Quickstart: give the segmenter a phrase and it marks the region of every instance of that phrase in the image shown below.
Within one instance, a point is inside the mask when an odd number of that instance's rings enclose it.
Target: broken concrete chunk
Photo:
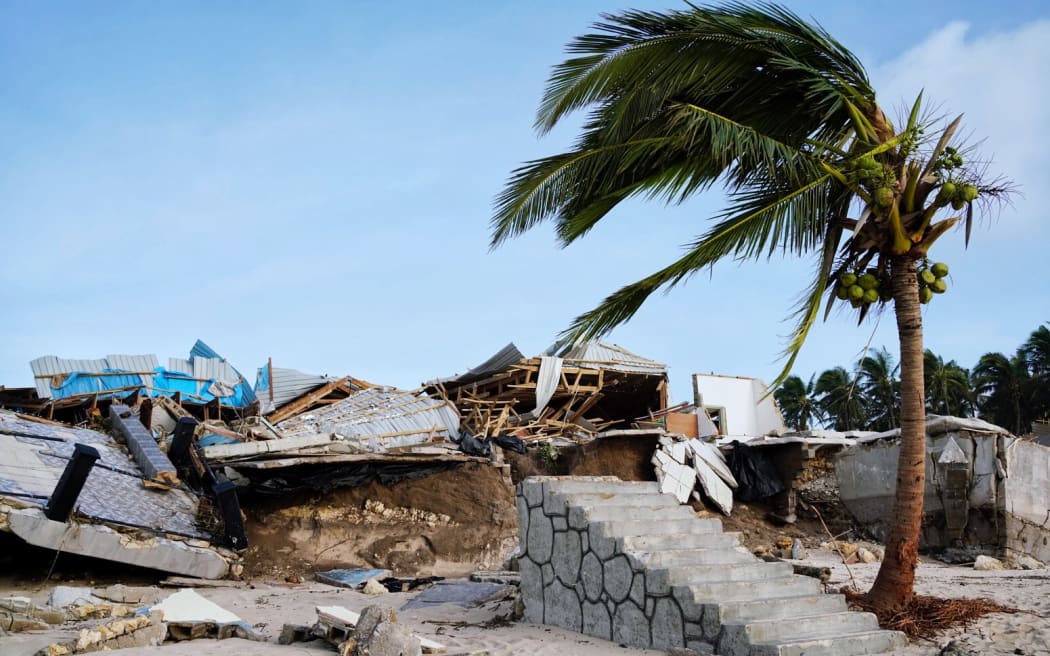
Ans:
[[[387,589],[375,579],[373,578],[367,580],[362,589],[365,594],[372,595],[379,595],[387,593]]]
[[[54,608],[65,608],[70,606],[102,603],[104,600],[96,596],[91,588],[87,587],[59,586],[55,586],[49,593],[48,605]]]
[[[158,610],[163,612],[165,621],[172,622],[202,622],[229,623],[242,622],[241,618],[202,596],[192,589],[182,589],[152,607],[152,610]]]
[[[998,559],[983,555],[978,555],[974,563],[974,570],[985,571],[1000,570],[1004,569],[1004,564],[1000,561]]]
[[[421,656],[422,648],[419,638],[404,626],[397,623],[396,613],[393,609],[374,605],[365,608],[362,612],[353,636],[354,647],[350,653],[354,656]]]

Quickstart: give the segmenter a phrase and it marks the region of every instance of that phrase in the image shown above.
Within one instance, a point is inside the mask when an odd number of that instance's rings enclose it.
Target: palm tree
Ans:
[[[892,430],[898,427],[900,382],[896,377],[899,367],[894,362],[891,354],[884,348],[873,351],[871,355],[865,356],[859,363],[858,383],[863,392],[868,412],[866,426],[869,430],[884,431]]]
[[[863,427],[867,411],[857,383],[843,367],[836,367],[820,373],[814,390],[819,395],[819,404],[831,424],[833,429],[839,431],[859,430]]]
[[[1022,347],[1021,351],[1031,375],[1034,388],[1032,398],[1034,406],[1031,415],[1033,419],[1045,419],[1050,418],[1050,330],[1045,326],[1040,326],[1031,335]]]
[[[788,376],[774,393],[774,397],[784,415],[785,422],[789,428],[799,431],[809,430],[814,424],[822,421],[824,414],[815,396],[814,380],[812,376],[808,383],[803,383],[802,379],[797,376]]]
[[[1003,427],[1018,436],[1031,431],[1031,411],[1034,386],[1023,353],[1023,349],[1019,349],[1016,355],[1009,358],[1001,353],[987,353],[981,357],[973,372],[975,390],[978,396],[978,404],[981,418]]]
[[[744,259],[786,254],[815,256],[814,274],[794,315],[796,322],[786,349],[785,366],[774,387],[785,379],[827,295],[829,312],[837,296],[850,299],[860,319],[892,303],[900,341],[902,444],[894,515],[883,564],[868,599],[886,609],[902,607],[912,596],[922,509],[925,444],[922,321],[919,270],[934,242],[955,224],[972,225],[974,198],[996,198],[1009,191],[1003,184],[982,181],[979,167],[964,166],[962,145],[952,141],[961,119],[953,120],[935,140],[923,135],[936,121],[922,110],[921,94],[899,128],[884,113],[863,67],[854,55],[821,28],[776,5],[731,3],[718,7],[694,6],[667,12],[628,10],[609,15],[567,46],[571,57],[553,69],[538,114],[536,128],[544,134],[576,110],[589,109],[576,143],[569,151],[529,162],[515,170],[497,199],[492,225],[492,247],[550,219],[563,246],[583,236],[623,200],[637,195],[677,203],[719,185],[728,190],[728,205],[677,261],[614,293],[572,322],[566,336],[578,341],[603,335],[630,318],[656,289],[672,287],[723,258]],[[940,210],[950,205],[961,213],[945,217]],[[855,274],[870,274],[860,286]]]
[[[969,417],[973,414],[973,393],[970,382],[970,373],[953,360],[946,362],[931,350],[927,349],[924,353],[924,376],[927,407],[930,412],[942,415]]]

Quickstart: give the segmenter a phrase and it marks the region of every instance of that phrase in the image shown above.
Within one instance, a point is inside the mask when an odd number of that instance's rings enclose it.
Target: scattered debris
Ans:
[[[160,611],[168,627],[168,637],[176,641],[206,638],[223,639],[234,637],[251,640],[266,640],[235,614],[230,612],[200,595],[192,589],[187,588],[174,593],[150,608],[151,611]]]
[[[393,573],[387,569],[368,569],[356,568],[354,569],[336,569],[315,573],[315,579],[320,582],[338,587],[353,588],[362,587],[370,581],[388,577]]]

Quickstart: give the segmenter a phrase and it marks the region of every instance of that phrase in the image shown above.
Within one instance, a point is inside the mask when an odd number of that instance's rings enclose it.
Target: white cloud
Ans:
[[[895,59],[875,67],[872,76],[884,107],[897,107],[903,103],[910,104],[920,90],[925,88],[924,100],[949,118],[964,112],[963,133],[983,142],[981,156],[994,159],[990,172],[1004,174],[1019,184],[1024,195],[1031,200],[1050,184],[1050,161],[1045,134],[1050,122],[1050,21],[1039,20],[1005,31],[974,36],[970,24],[963,22],[952,22]],[[1025,223],[1036,220],[1035,204],[1022,203],[1018,213]]]

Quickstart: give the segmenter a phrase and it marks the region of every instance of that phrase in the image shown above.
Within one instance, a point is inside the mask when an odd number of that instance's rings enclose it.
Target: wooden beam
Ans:
[[[290,417],[294,416],[307,409],[332,391],[348,381],[348,376],[326,384],[309,393],[299,397],[284,405],[267,415],[267,419],[272,423],[276,424]]]

